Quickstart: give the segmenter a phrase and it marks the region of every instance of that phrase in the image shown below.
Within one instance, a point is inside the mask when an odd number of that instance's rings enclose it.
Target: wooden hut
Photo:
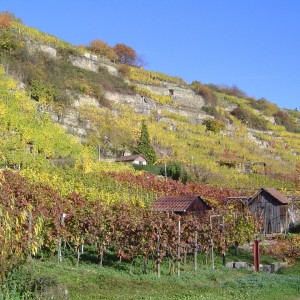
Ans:
[[[261,188],[250,200],[248,205],[257,218],[261,221],[262,229],[262,233],[267,234],[280,233],[287,232],[289,223],[288,218],[288,205],[289,201],[286,196],[285,196],[279,192],[274,188]]]
[[[158,198],[153,204],[151,208],[152,211],[163,212],[171,212],[182,215],[189,213],[194,213],[199,216],[205,214],[207,210],[211,210],[211,208],[200,196],[196,195],[178,195],[174,196],[166,196]]]

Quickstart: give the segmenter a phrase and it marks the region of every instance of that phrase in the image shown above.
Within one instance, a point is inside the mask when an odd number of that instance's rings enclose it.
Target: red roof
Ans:
[[[168,196],[162,197],[156,200],[153,204],[151,209],[154,211],[169,212],[184,212],[196,201],[202,201],[209,210],[210,206],[205,203],[203,199],[196,195],[183,195],[177,196],[179,195],[175,196]]]
[[[290,202],[287,197],[279,192],[274,188],[261,188],[260,191],[253,196],[251,202],[250,200],[250,204],[260,193],[264,191],[265,192],[272,196],[272,197],[280,203],[283,204],[288,204]]]

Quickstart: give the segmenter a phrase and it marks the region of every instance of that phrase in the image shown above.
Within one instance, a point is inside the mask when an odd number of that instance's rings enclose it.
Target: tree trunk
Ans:
[[[99,264],[102,268],[103,264],[104,250],[104,248],[102,244],[100,247],[100,259]]]
[[[79,265],[80,255],[80,246],[78,246],[77,249],[77,254],[76,267],[80,266]]]

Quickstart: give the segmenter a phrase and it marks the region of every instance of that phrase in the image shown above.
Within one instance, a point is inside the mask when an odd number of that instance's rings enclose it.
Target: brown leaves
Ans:
[[[0,29],[5,30],[11,27],[12,26],[12,22],[10,17],[8,13],[1,13],[0,16]]]
[[[137,56],[135,50],[128,46],[124,44],[116,44],[114,47],[114,51],[116,54],[118,58],[117,59],[118,62],[123,64],[134,65],[137,58]]]

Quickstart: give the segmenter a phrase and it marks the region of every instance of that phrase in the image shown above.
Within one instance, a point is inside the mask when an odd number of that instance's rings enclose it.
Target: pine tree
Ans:
[[[141,131],[139,141],[137,147],[133,150],[134,154],[142,154],[147,160],[149,164],[153,164],[155,162],[156,158],[156,154],[155,150],[151,144],[149,135],[148,128],[144,121],[143,120],[141,127]]]

